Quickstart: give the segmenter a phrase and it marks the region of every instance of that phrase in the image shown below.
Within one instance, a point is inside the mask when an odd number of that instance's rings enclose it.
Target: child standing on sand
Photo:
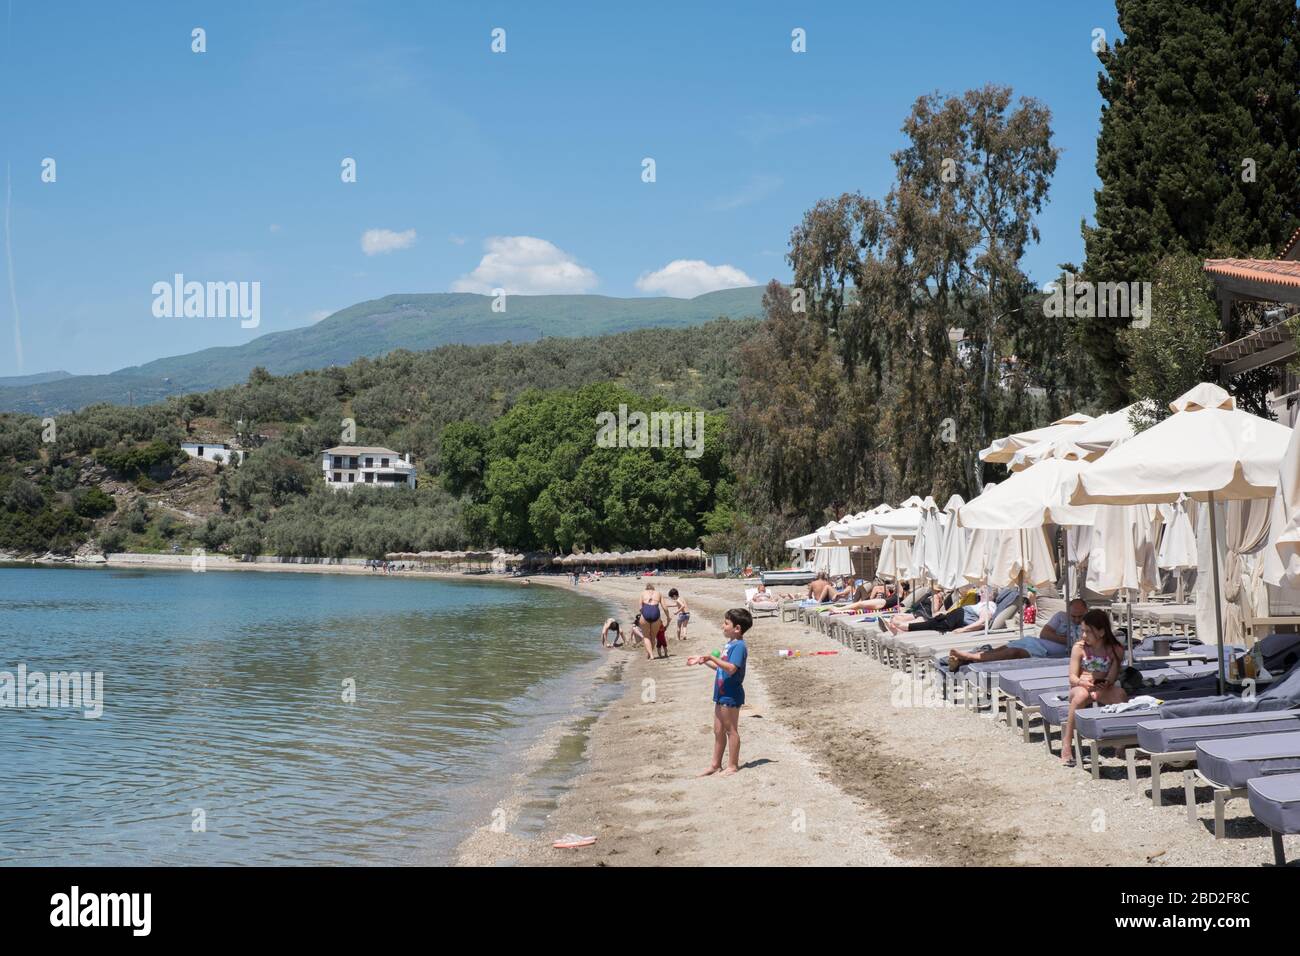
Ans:
[[[675,617],[677,625],[677,635],[680,640],[686,640],[686,632],[690,616],[689,609],[685,601],[681,599],[677,588],[671,588],[668,593],[669,601],[665,606]]]
[[[738,772],[740,743],[738,727],[739,711],[744,702],[743,682],[746,668],[747,646],[743,638],[753,622],[750,612],[743,608],[733,608],[724,615],[723,632],[728,642],[719,656],[692,656],[687,659],[687,665],[700,664],[708,666],[717,672],[714,684],[714,744],[712,761],[709,768],[699,776],[706,776],[720,772],[723,777]],[[723,771],[722,765],[724,749],[728,756],[728,767]]]

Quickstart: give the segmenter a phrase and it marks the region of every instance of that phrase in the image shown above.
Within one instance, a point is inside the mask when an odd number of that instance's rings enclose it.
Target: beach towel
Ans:
[[[1147,695],[1141,695],[1126,702],[1104,705],[1100,709],[1103,714],[1116,714],[1136,709],[1149,708],[1160,705],[1164,701]]]

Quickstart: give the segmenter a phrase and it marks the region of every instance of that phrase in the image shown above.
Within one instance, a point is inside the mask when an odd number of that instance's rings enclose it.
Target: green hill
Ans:
[[[761,315],[762,286],[718,291],[691,299],[657,298],[617,298],[589,295],[509,296],[505,312],[492,312],[492,297],[472,294],[397,294],[351,306],[311,326],[263,335],[242,346],[214,348],[156,360],[105,375],[73,376],[6,387],[0,379],[0,410],[44,414],[70,411],[101,402],[143,405],[172,396],[226,387],[246,380],[250,371],[259,366],[276,375],[347,364],[361,357],[379,357],[397,349],[420,351],[450,344],[524,343],[546,338],[596,336],[654,327],[677,328],[695,326],[719,317],[743,318]]]
[[[540,473],[567,489],[563,498],[548,497],[601,548],[637,546],[628,528],[654,531],[656,542],[693,543],[718,516],[731,484],[724,467],[723,415],[739,389],[738,349],[753,338],[759,322],[723,318],[668,333],[656,328],[572,339],[556,337],[521,344],[448,345],[424,351],[396,349],[381,357],[277,377],[257,368],[240,384],[135,407],[102,404],[58,416],[56,438],[48,443],[40,417],[0,412],[0,553],[69,553],[93,537],[105,550],[188,551],[195,547],[235,554],[380,556],[388,551],[460,549],[489,542],[521,543],[517,530],[483,523],[497,505],[473,499],[472,483],[458,478],[455,494],[443,485],[443,433],[455,426],[460,436],[449,461],[456,476],[479,472],[486,490],[492,456],[520,458],[514,472],[534,483]],[[615,414],[621,401],[647,412],[673,406],[706,413],[712,423],[703,457],[689,460],[681,449],[627,447],[625,456],[600,445],[594,407]],[[415,494],[366,488],[335,495],[321,482],[320,450],[341,443],[385,446],[414,455],[421,479]],[[185,440],[226,441],[236,437],[249,454],[239,468],[190,459],[179,450]],[[567,481],[580,456],[605,454],[594,479]],[[544,497],[533,485],[514,484],[514,503],[522,507]],[[590,518],[610,511],[623,525],[601,532]],[[501,464],[490,477],[499,485],[512,466]],[[578,492],[593,500],[579,508]]]

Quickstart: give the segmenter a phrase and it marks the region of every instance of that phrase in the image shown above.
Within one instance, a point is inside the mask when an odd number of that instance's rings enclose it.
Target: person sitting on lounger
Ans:
[[[909,584],[905,582],[901,584],[901,593],[895,593],[891,590],[886,596],[869,598],[855,601],[829,612],[833,614],[852,613],[865,610],[888,610],[905,605],[909,596],[910,588]],[[916,613],[915,607],[912,613]]]
[[[893,633],[928,630],[951,633],[964,633],[983,629],[996,612],[996,604],[981,593],[981,599],[975,603],[958,607],[932,619],[900,613],[887,623],[888,629]]]
[[[820,603],[830,603],[835,592],[835,588],[829,579],[829,574],[822,570],[808,586],[807,598]]]
[[[1082,638],[1072,646],[1070,661],[1070,693],[1069,710],[1062,734],[1061,762],[1069,768],[1076,764],[1073,750],[1074,718],[1076,709],[1126,702],[1129,697],[1118,682],[1123,664],[1123,649],[1112,630],[1109,614],[1093,608],[1084,615],[1082,623]]]
[[[1086,603],[1077,598],[1070,602],[1067,611],[1058,612],[1042,627],[1038,636],[1020,638],[988,651],[974,652],[952,649],[949,653],[949,668],[955,671],[963,664],[982,663],[1025,658],[1063,658],[1069,656],[1071,647],[1081,638],[1081,626],[1088,609]]]

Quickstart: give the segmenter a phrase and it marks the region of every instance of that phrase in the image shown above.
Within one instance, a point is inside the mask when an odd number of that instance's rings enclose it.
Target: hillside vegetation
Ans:
[[[488,346],[448,346],[421,352],[399,350],[380,358],[279,377],[257,367],[243,384],[137,407],[103,404],[55,417],[52,433],[36,416],[0,413],[0,551],[68,553],[90,542],[109,551],[205,548],[241,554],[381,556],[385,551],[511,546],[614,548],[641,544],[649,528],[664,546],[693,543],[718,516],[729,492],[720,416],[710,414],[705,455],[688,459],[681,449],[639,449],[620,470],[595,454],[596,409],[617,412],[618,403],[715,413],[727,407],[737,389],[736,351],[756,330],[757,322],[720,319],[690,328],[640,330],[607,336]],[[319,452],[339,443],[387,446],[416,456],[421,477],[417,491],[362,488],[336,494],[322,486]],[[478,475],[461,459],[455,481],[443,481],[443,434],[453,422],[465,434],[483,435]],[[191,460],[177,449],[188,436],[208,442],[234,439],[249,451],[243,467]],[[555,534],[526,519],[534,499],[572,517]],[[584,501],[595,515],[621,495],[625,505],[610,521],[572,519]],[[520,434],[520,426],[550,429],[546,442]]]

